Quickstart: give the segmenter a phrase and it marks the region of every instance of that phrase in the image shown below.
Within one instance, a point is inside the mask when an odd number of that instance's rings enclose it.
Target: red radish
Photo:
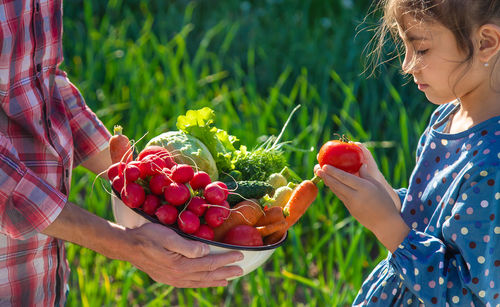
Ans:
[[[113,164],[108,168],[107,173],[107,175],[109,180],[113,180],[116,176],[121,175],[126,164],[123,162],[118,162]]]
[[[146,176],[151,176],[161,172],[166,166],[166,164],[164,160],[158,156],[156,155],[148,155],[141,160],[141,170],[145,177]]]
[[[207,201],[211,204],[218,205],[222,204],[226,199],[226,193],[216,182],[212,182],[206,186],[204,190],[203,195]]]
[[[198,217],[192,212],[188,210],[185,210],[179,214],[178,220],[177,222],[180,230],[184,232],[184,233],[191,234],[195,233],[199,228],[200,224],[200,221]]]
[[[138,155],[137,160],[141,160],[145,157],[149,155],[156,155],[161,152],[165,151],[169,151],[165,148],[160,146],[155,145],[151,145],[144,148]]]
[[[150,155],[155,155],[161,157],[166,163],[166,167],[169,168],[173,167],[176,164],[172,156],[169,151],[165,148],[160,146],[154,145],[150,145],[142,150],[139,154],[137,158],[137,160],[141,160],[147,156]]]
[[[222,210],[224,220],[225,219],[229,216],[231,207],[230,206],[229,204],[226,200],[219,206],[224,207],[227,209],[221,208]]]
[[[194,171],[192,167],[190,165],[186,164],[176,164],[178,165],[174,165],[171,169],[171,179],[178,183],[186,183],[190,181],[193,177],[194,175]]]
[[[121,193],[122,190],[124,186],[125,181],[124,180],[123,176],[115,176],[115,177],[112,182],[112,185],[113,189],[119,193]]]
[[[164,197],[166,201],[172,205],[177,206],[183,205],[184,204],[190,199],[191,195],[189,188],[186,185],[177,183],[176,182],[172,182],[164,188]]]
[[[177,208],[171,205],[167,204],[160,206],[156,211],[155,214],[161,223],[168,225],[171,225],[175,223],[177,219],[178,213],[178,212]]]
[[[248,225],[237,225],[229,230],[225,235],[222,242],[229,244],[241,246],[263,246],[263,241],[262,237],[259,232],[256,228]]]
[[[205,220],[208,225],[213,228],[220,226],[224,221],[227,217],[226,211],[228,211],[229,210],[216,206],[209,206],[204,215]]]
[[[121,198],[124,203],[128,206],[132,208],[136,208],[140,207],[143,203],[145,199],[145,192],[144,190],[139,184],[131,182],[132,183],[127,183],[124,187],[121,192]]]
[[[193,177],[190,181],[189,183],[192,188],[192,189],[196,190],[200,189],[204,189],[207,185],[211,183],[211,179],[207,172],[201,171],[197,171],[199,172],[194,173]]]
[[[121,161],[127,162],[132,159],[132,154],[131,143],[126,135],[122,134],[123,128],[119,125],[114,125],[114,134],[109,141],[110,155],[112,163],[115,163]],[[127,155],[127,157],[124,156]]]
[[[142,210],[146,213],[150,215],[156,214],[155,213],[157,209],[160,205],[160,198],[159,198],[156,196],[151,194],[147,194],[145,198],[144,202],[142,206]]]
[[[205,212],[207,208],[208,205],[207,205],[205,200],[201,197],[196,196],[192,198],[191,199],[188,204],[187,207],[188,210],[194,213],[198,216],[202,216]]]
[[[151,177],[149,184],[152,193],[156,195],[162,195],[165,187],[171,183],[171,181],[166,174],[163,173],[159,173]]]
[[[198,229],[193,235],[197,237],[212,241],[214,240],[214,231],[208,225],[204,224],[201,224]]]
[[[218,185],[225,193],[225,196],[226,200],[229,194],[229,191],[227,185],[224,183],[220,181],[215,181],[214,183]]]
[[[128,164],[127,164],[124,170],[124,175],[127,182],[131,182],[135,181],[140,178],[141,174],[141,171],[139,167],[138,166],[131,163],[130,163]]]

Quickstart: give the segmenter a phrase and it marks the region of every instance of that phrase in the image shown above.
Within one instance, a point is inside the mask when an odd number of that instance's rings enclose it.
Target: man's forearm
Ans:
[[[128,248],[131,244],[131,240],[127,235],[127,228],[113,223],[95,215],[88,211],[83,209],[72,203],[68,202],[59,215],[47,228],[42,231],[43,234],[54,237],[80,245],[93,250],[112,259],[125,260]]]

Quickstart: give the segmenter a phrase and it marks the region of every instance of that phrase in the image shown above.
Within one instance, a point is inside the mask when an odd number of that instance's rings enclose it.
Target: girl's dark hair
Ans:
[[[383,14],[377,33],[372,42],[375,46],[372,52],[376,65],[381,63],[382,51],[388,37],[391,37],[398,44],[400,41],[398,34],[398,29],[406,30],[402,21],[404,16],[410,16],[417,20],[425,22],[436,22],[444,26],[452,32],[456,40],[458,46],[466,55],[464,64],[469,62],[474,57],[474,46],[471,36],[474,30],[483,25],[490,23],[500,24],[500,1],[496,0],[379,0],[376,10],[382,10]],[[395,57],[399,57],[402,53],[397,51]]]

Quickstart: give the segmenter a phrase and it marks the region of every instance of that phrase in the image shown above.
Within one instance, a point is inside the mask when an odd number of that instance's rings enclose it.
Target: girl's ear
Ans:
[[[500,27],[496,25],[492,24],[485,24],[478,29],[479,46],[478,55],[480,61],[486,63],[491,60],[495,56],[496,56],[500,49]]]

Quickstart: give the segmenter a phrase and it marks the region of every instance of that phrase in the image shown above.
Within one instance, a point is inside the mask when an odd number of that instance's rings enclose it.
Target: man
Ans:
[[[80,164],[95,173],[100,173],[111,164],[108,148],[109,133],[92,111],[87,107],[81,95],[58,67],[62,60],[62,0],[1,0],[0,5],[0,232],[0,305],[33,306],[63,305],[65,301],[69,268],[65,256],[63,240],[85,246],[110,258],[128,261],[151,276],[156,281],[180,287],[196,287],[225,286],[228,278],[242,274],[241,267],[227,266],[243,257],[239,252],[207,256],[208,246],[199,242],[187,241],[162,225],[150,224],[134,229],[128,229],[103,219],[69,202],[67,197],[70,186],[72,169]]]

